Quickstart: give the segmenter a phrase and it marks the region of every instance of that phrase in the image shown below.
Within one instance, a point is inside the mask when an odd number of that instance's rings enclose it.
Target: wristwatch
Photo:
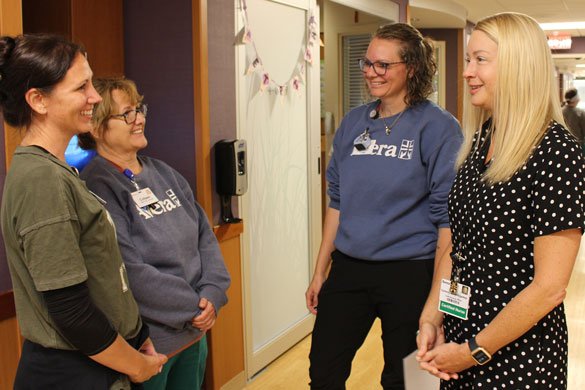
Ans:
[[[472,357],[478,365],[483,365],[490,361],[492,358],[491,354],[487,350],[482,347],[478,346],[478,345],[474,337],[468,340],[468,345],[470,349]]]

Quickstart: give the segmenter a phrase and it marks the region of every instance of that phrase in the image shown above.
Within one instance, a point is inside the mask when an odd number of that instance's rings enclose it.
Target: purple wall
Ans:
[[[192,11],[191,0],[178,0],[167,2],[162,2],[155,0],[124,0],[124,27],[125,71],[126,77],[135,81],[149,108],[146,134],[150,145],[144,150],[144,154],[163,160],[182,174],[195,190],[195,136],[193,87]]]
[[[463,77],[458,72],[458,67],[457,65],[459,60],[458,53],[458,35],[461,31],[458,29],[420,29],[422,34],[438,41],[446,41],[446,52],[445,56],[446,68],[446,108],[453,116],[457,117],[457,82],[459,77]]]
[[[234,5],[233,0],[214,0],[208,2],[208,30],[209,88],[210,118],[210,143],[212,147],[218,141],[222,139],[236,139],[237,126],[236,121],[236,79],[234,39],[235,35],[234,26]],[[215,175],[212,174],[213,194],[213,222],[218,223],[220,216],[219,207],[220,203],[219,198],[215,190]],[[232,200],[232,210],[235,216],[239,216],[235,196]],[[211,157],[212,165],[212,172],[215,172],[213,148]]]

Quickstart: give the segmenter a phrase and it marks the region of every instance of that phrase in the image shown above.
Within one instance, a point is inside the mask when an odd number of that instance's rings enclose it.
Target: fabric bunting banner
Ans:
[[[313,52],[319,45],[318,30],[317,22],[313,12],[315,8],[311,8],[307,14],[307,19],[305,43],[302,44],[299,53],[299,59],[295,67],[290,79],[283,84],[277,82],[271,78],[269,69],[266,69],[263,64],[261,58],[254,41],[254,36],[249,21],[246,0],[240,0],[240,8],[244,26],[240,34],[241,43],[246,45],[247,50],[249,50],[248,62],[246,75],[257,75],[260,79],[260,92],[268,91],[284,97],[290,91],[294,91],[300,94],[301,85],[305,82],[306,63],[312,64],[314,59]]]

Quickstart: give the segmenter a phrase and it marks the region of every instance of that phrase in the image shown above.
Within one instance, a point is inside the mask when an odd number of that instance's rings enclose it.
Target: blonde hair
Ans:
[[[493,112],[471,105],[469,92],[465,93],[464,102],[463,124],[464,140],[457,159],[457,167],[461,166],[471,151],[480,147],[480,136],[473,146],[473,135],[491,115],[491,127],[488,131],[492,132],[493,158],[482,179],[491,184],[509,180],[514,173],[520,169],[530,156],[535,146],[539,144],[551,120],[564,124],[558,98],[552,56],[544,33],[536,21],[527,15],[516,13],[501,13],[486,18],[478,22],[473,31],[482,31],[497,44],[497,78],[494,95]]]

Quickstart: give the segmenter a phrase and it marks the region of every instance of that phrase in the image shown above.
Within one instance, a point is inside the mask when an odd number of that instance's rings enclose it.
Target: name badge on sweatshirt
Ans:
[[[155,194],[153,193],[151,189],[147,187],[147,188],[137,190],[131,193],[131,195],[135,203],[138,207],[143,208],[156,203],[159,201]]]

